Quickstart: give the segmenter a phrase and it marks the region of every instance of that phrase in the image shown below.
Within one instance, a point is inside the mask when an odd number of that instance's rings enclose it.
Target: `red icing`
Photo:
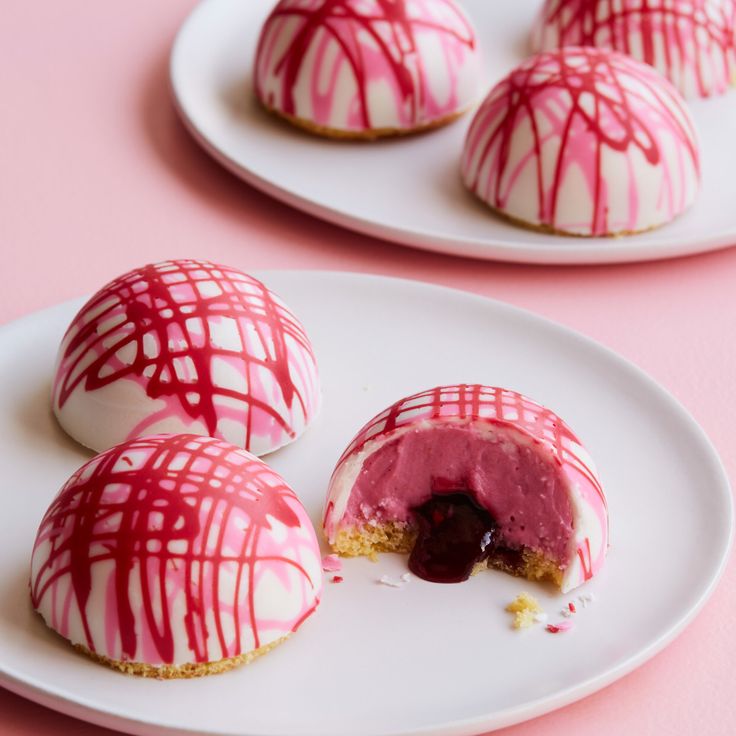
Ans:
[[[140,634],[129,594],[134,569],[141,585],[145,618],[161,662],[172,663],[175,642],[168,608],[166,570],[185,566],[186,631],[196,662],[208,661],[206,620],[214,620],[221,651],[229,651],[219,607],[209,619],[202,594],[204,561],[213,566],[238,562],[249,577],[250,617],[256,648],[259,644],[258,623],[255,616],[253,574],[258,555],[258,536],[274,519],[293,529],[302,523],[295,510],[300,505],[292,491],[263,463],[255,458],[243,463],[243,453],[235,457],[236,448],[228,443],[192,435],[164,435],[131,441],[108,450],[80,469],[63,488],[47,512],[40,527],[52,541],[52,551],[32,582],[31,598],[35,608],[57,579],[69,575],[90,651],[96,651],[86,608],[92,588],[92,564],[111,559],[115,564],[115,595],[117,620],[124,656],[134,658]],[[215,520],[215,506],[226,521],[236,508],[245,513],[250,521],[242,536],[239,558],[225,553],[225,521]],[[217,575],[212,575],[212,598],[226,609],[232,605],[237,622],[239,593],[236,588],[233,601],[223,602],[217,592]],[[132,464],[126,453],[148,453],[143,466],[128,471],[120,466]],[[170,469],[171,461],[187,457],[184,468]],[[168,545],[173,542],[183,543],[182,551],[170,552]],[[308,581],[310,575],[293,560],[282,561],[297,567]],[[129,494],[111,493],[111,488],[129,488]],[[156,614],[152,601],[159,600],[163,610]],[[239,626],[234,652],[240,653]],[[205,502],[212,508],[209,514],[201,511]],[[154,552],[148,549],[151,541],[159,542]],[[117,519],[108,529],[104,523],[106,519]],[[216,547],[206,540],[216,534]],[[300,620],[311,613],[316,604]]]
[[[577,553],[583,573],[584,580],[586,581],[592,578],[593,574],[591,556],[590,544],[589,539],[585,539],[582,545],[578,548]]]
[[[390,66],[403,100],[410,105],[413,119],[417,119],[417,112],[423,101],[414,97],[422,91],[416,88],[406,64],[407,58],[415,54],[417,47],[414,37],[415,27],[429,28],[451,35],[471,49],[476,48],[473,30],[466,21],[467,36],[461,36],[451,29],[424,19],[410,19],[404,0],[374,0],[379,9],[375,15],[368,13],[358,0],[323,0],[300,7],[290,4],[279,6],[269,15],[269,20],[283,16],[303,18],[303,24],[276,68],[277,73],[284,71],[283,112],[295,116],[296,110],[293,92],[305,55],[317,33],[324,30],[337,41],[345,55],[356,81],[359,93],[362,123],[365,128],[371,128],[368,103],[366,99],[367,78],[358,44],[349,44],[330,23],[354,23],[354,33],[366,33],[381,50]],[[387,23],[394,42],[389,49],[384,36]],[[259,96],[264,99],[263,90],[257,89]],[[260,43],[256,56],[261,56]]]
[[[554,634],[563,633],[570,631],[573,627],[572,622],[568,621],[563,621],[556,624],[549,624],[545,627],[547,632]]]

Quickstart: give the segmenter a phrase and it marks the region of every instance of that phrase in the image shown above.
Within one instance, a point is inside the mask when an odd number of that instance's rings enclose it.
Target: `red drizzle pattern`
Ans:
[[[250,450],[253,433],[253,409],[268,415],[290,439],[295,436],[294,417],[308,421],[315,411],[316,367],[311,345],[303,327],[290,311],[262,282],[237,270],[200,260],[177,260],[148,265],[125,274],[104,287],[83,306],[67,332],[62,345],[54,391],[58,409],[62,409],[74,390],[94,391],[127,377],[140,383],[150,399],[169,398],[189,420],[201,420],[212,436],[222,436],[218,431],[222,399],[242,403],[242,419],[246,426],[244,447]],[[214,381],[213,362],[220,358],[248,379],[249,391],[231,389]],[[256,378],[257,371],[266,370],[271,376],[288,411],[280,411],[275,407],[270,386],[259,389]],[[231,322],[241,344],[236,350],[213,334],[225,320]],[[297,350],[308,374],[295,381],[292,357]]]
[[[668,210],[666,221],[686,207],[684,187],[678,180],[691,168],[699,175],[699,157],[694,130],[685,102],[655,71],[620,54],[589,48],[569,47],[533,56],[497,84],[479,110],[468,133],[463,160],[463,170],[467,186],[497,210],[511,214],[507,208],[515,190],[519,151],[518,128],[529,128],[532,139],[523,161],[530,160],[535,172],[538,222],[558,230],[574,232],[584,224],[583,235],[606,235],[621,231],[633,232],[659,223],[641,223],[638,219],[639,185],[629,166],[626,180],[623,167],[611,176],[604,167],[604,153],[608,150],[626,155],[638,150],[648,164],[662,166],[660,208]],[[589,191],[580,193],[580,210],[587,211],[584,196],[591,197],[591,218],[589,223],[565,223],[557,214],[563,195],[569,200],[573,194],[565,187],[568,170],[580,171]],[[677,157],[678,167],[671,171],[669,158],[664,156],[659,142],[663,133],[676,144],[688,167]],[[613,193],[630,200],[624,221],[611,222]]]
[[[409,117],[413,125],[422,123],[422,113],[426,100],[422,97],[427,85],[416,83],[412,76],[410,59],[418,60],[415,29],[431,29],[441,34],[446,34],[471,50],[477,46],[473,29],[451,0],[439,0],[466,31],[462,34],[443,24],[426,19],[413,17],[404,0],[314,0],[307,3],[282,0],[268,18],[259,42],[256,58],[261,56],[268,26],[279,19],[294,18],[302,20],[300,28],[275,66],[274,71],[284,78],[282,97],[278,106],[280,110],[293,117],[296,113],[294,90],[308,51],[318,33],[323,31],[336,41],[350,66],[358,88],[362,126],[366,129],[373,128],[367,96],[368,73],[358,40],[360,34],[365,34],[375,44],[389,65],[402,100],[410,111]],[[264,93],[261,77],[256,75],[256,90],[260,99],[273,107],[273,101]],[[417,72],[424,74],[421,65]]]
[[[692,74],[699,95],[704,97],[716,92],[723,92],[736,72],[736,3],[731,0],[547,0],[537,25],[535,44],[539,50],[567,46],[593,46],[618,50],[657,68],[683,91],[684,80]]]
[[[97,456],[73,475],[50,506],[40,526],[34,550],[31,596],[36,610],[45,605],[47,622],[68,638],[69,617],[80,617],[87,649],[114,657],[109,641],[121,641],[121,658],[157,664],[174,662],[177,646],[190,651],[188,662],[206,662],[234,656],[262,645],[261,624],[273,631],[277,623],[288,633],[313,612],[320,600],[319,549],[306,513],[286,483],[260,460],[223,441],[191,435],[162,435],[129,441]],[[285,567],[298,571],[302,590],[291,591],[300,597],[300,614],[294,619],[274,622],[273,603],[268,605],[268,621],[260,621],[256,596],[259,580],[266,570],[281,576]],[[274,521],[300,533],[295,537],[290,531],[281,546],[289,552],[276,553],[271,533]],[[104,642],[94,635],[103,615],[107,632]],[[114,596],[104,595],[106,611],[99,611],[100,595],[112,585]],[[99,570],[107,560],[115,564],[107,580]],[[236,580],[230,595],[220,589],[223,582],[232,585],[233,574]],[[178,593],[185,597],[184,615],[176,604]],[[253,641],[242,641],[241,634],[250,629]],[[303,559],[311,562],[311,572],[302,565]],[[97,608],[89,608],[94,593]],[[225,616],[235,624],[225,625]]]

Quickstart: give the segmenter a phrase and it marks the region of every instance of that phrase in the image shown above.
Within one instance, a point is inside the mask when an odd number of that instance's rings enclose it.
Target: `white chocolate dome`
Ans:
[[[566,46],[592,46],[620,51],[652,66],[669,79],[685,97],[706,97],[724,93],[736,84],[736,2],[732,0],[585,0],[546,0],[538,18],[532,36],[533,51],[541,51]]]
[[[235,269],[198,260],[177,260],[144,266],[120,277],[103,287],[82,307],[66,332],[59,351],[53,390],[53,410],[63,428],[80,443],[99,451],[139,435],[186,432],[222,438],[260,456],[294,440],[314,417],[320,405],[319,379],[312,347],[304,328],[287,306],[261,282]]]
[[[330,136],[368,138],[417,130],[442,124],[466,110],[476,99],[480,68],[477,41],[471,23],[453,0],[280,0],[262,28],[255,61],[255,93],[266,108],[307,129]]]
[[[39,527],[32,557],[31,594],[33,605],[52,629],[97,659],[124,671],[149,676],[182,677],[221,671],[261,653],[297,629],[318,606],[322,587],[320,555],[314,529],[301,503],[282,479],[260,460],[241,449],[220,440],[192,435],[162,435],[135,439],[105,451],[85,464],[70,478],[50,505]]]
[[[467,188],[497,212],[522,224],[547,231],[584,236],[628,235],[666,224],[688,208],[696,198],[700,181],[699,147],[692,118],[686,104],[674,87],[651,67],[619,53],[591,48],[568,47],[534,55],[512,71],[492,89],[471,122],[462,157],[462,175]]]

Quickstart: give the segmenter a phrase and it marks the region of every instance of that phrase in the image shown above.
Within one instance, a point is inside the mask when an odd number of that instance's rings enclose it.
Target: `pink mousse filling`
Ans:
[[[366,459],[351,492],[343,525],[350,526],[368,521],[412,521],[414,509],[429,500],[434,493],[465,491],[489,512],[498,526],[500,543],[515,550],[528,547],[558,561],[563,568],[569,558],[570,542],[573,532],[573,514],[565,480],[558,465],[544,449],[526,436],[510,428],[495,427],[492,434],[469,427],[450,427],[445,426],[410,431],[387,443]]]

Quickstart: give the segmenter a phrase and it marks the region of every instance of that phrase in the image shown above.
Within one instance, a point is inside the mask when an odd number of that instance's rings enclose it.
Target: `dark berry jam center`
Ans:
[[[476,563],[484,561],[498,545],[496,523],[489,513],[479,506],[468,492],[452,492],[435,494],[425,503],[414,509],[415,518],[418,525],[418,537],[409,559],[409,568],[418,577],[432,582],[445,583],[462,582],[469,577]]]

